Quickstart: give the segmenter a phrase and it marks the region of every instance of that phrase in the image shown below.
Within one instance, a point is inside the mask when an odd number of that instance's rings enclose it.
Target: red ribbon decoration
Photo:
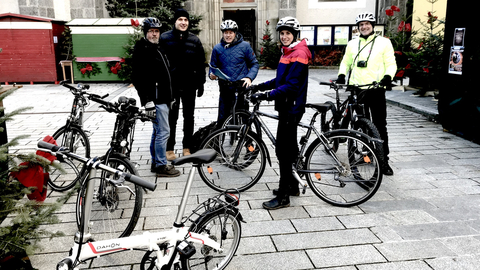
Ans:
[[[80,69],[81,73],[84,74],[87,72],[85,71],[92,71],[93,69],[91,65],[89,64],[87,64],[85,68]]]

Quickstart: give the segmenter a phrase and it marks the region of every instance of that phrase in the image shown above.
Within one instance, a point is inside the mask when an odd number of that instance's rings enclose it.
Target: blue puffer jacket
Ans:
[[[236,36],[238,40],[229,45],[225,42],[222,37],[221,42],[214,46],[211,57],[210,65],[213,67],[218,68],[224,73],[231,78],[231,81],[236,81],[246,77],[250,78],[253,81],[256,77],[259,69],[259,65],[255,55],[249,43],[243,40],[243,36],[237,32]],[[211,69],[209,73],[213,73]]]

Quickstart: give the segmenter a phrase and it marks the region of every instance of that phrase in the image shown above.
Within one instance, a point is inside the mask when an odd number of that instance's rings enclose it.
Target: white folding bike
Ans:
[[[141,260],[140,269],[204,269],[224,269],[231,261],[239,245],[241,236],[241,223],[243,219],[237,207],[239,203],[239,193],[235,191],[224,192],[203,202],[189,216],[184,217],[187,201],[192,185],[195,172],[198,167],[215,159],[217,153],[213,150],[201,150],[189,156],[181,157],[171,162],[175,165],[181,165],[187,163],[192,163],[176,218],[172,228],[166,231],[156,232],[145,232],[141,235],[98,241],[94,241],[93,237],[89,232],[89,223],[92,200],[94,200],[94,191],[96,176],[96,170],[100,169],[116,176],[116,180],[104,179],[121,188],[124,181],[129,181],[152,191],[156,189],[156,184],[147,181],[118,169],[109,167],[92,158],[81,157],[61,147],[42,141],[38,143],[39,150],[51,153],[59,159],[66,157],[80,161],[85,163],[89,171],[82,182],[82,189],[86,187],[79,231],[75,235],[74,244],[70,251],[69,256],[60,261],[57,265],[57,269],[69,270],[88,260],[118,252],[136,249],[147,251]],[[188,221],[193,223],[188,227],[184,224]],[[129,191],[134,195],[133,191]]]

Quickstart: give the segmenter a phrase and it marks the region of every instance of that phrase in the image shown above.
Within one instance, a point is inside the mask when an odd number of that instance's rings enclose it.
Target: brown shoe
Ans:
[[[171,151],[166,151],[166,156],[168,161],[171,161],[176,159],[177,158],[173,150]]]
[[[176,177],[180,175],[180,171],[176,170],[174,166],[172,165],[163,165],[156,167],[156,171],[155,169],[156,175],[158,177]]]
[[[183,151],[183,156],[187,156],[192,154],[191,153],[189,149],[188,148],[184,148]]]

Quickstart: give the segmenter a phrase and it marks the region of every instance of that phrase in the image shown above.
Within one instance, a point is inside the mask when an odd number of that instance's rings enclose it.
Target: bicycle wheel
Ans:
[[[263,174],[266,166],[266,149],[264,148],[260,138],[254,133],[250,132],[243,139],[240,135],[241,127],[230,127],[215,131],[207,137],[201,145],[199,149],[213,149],[217,152],[217,156],[215,160],[209,164],[205,164],[199,168],[199,173],[201,178],[208,186],[217,191],[222,192],[227,190],[236,189],[241,192],[247,190],[257,183]]]
[[[100,179],[90,180],[95,181],[94,196],[92,206],[90,221],[90,233],[94,234],[96,241],[128,236],[132,233],[140,216],[143,191],[141,187],[132,183],[125,181],[122,187],[117,187],[105,180],[107,178],[115,180],[119,178],[114,175],[102,171]],[[134,166],[126,157],[115,155],[108,158],[108,161],[103,160],[108,166],[131,174],[138,175]],[[86,190],[82,188],[77,196],[76,211],[77,224],[80,228],[80,221],[85,194]],[[129,187],[135,194],[131,193],[128,189]]]
[[[235,120],[234,122],[233,114],[230,115],[226,118],[221,127],[225,129],[227,125],[240,125],[245,124],[247,123],[249,118],[250,118],[251,112],[249,111],[244,110],[240,110],[235,112]],[[251,131],[255,133],[261,138],[261,127],[258,121],[255,119],[251,128]]]
[[[190,227],[190,231],[204,235],[220,243],[222,249],[222,252],[203,245],[192,243],[195,247],[197,252],[189,259],[181,259],[183,270],[212,269],[225,269],[232,259],[239,245],[241,237],[241,226],[240,221],[236,218],[236,214],[230,210],[218,212],[213,212],[201,218]]]
[[[366,118],[360,118],[355,121],[353,129],[357,131],[361,132],[373,138],[380,139],[381,139],[380,134],[378,130],[371,120],[370,120]],[[383,143],[376,142],[375,141],[374,146],[376,148],[379,160],[380,160],[381,164],[383,164],[384,160],[384,156]]]
[[[358,205],[370,199],[377,191],[380,186],[382,179],[381,165],[374,147],[365,138],[357,136],[353,136],[351,131],[345,130],[335,130],[324,134],[327,140],[327,145],[324,145],[318,137],[309,147],[306,153],[305,170],[307,177],[307,181],[311,189],[319,198],[332,205],[345,207]]]
[[[85,157],[90,157],[90,144],[87,135],[80,128],[73,126],[67,128],[67,126],[63,126],[51,136],[57,141],[57,145],[68,148],[72,152]],[[73,159],[65,158],[64,162],[61,162],[63,168],[65,169],[66,173],[63,173],[55,168],[51,173],[50,171],[50,177],[47,184],[53,189],[51,190],[62,192],[73,188],[78,180],[81,176],[80,172],[82,171],[84,164]]]

